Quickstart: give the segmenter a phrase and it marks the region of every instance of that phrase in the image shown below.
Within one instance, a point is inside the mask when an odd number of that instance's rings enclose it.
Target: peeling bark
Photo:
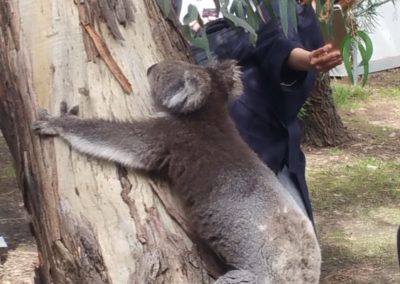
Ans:
[[[80,155],[58,139],[44,139],[33,134],[30,127],[37,118],[38,107],[49,109],[51,113],[58,114],[60,101],[80,106],[80,116],[125,120],[147,117],[152,112],[145,72],[149,66],[162,59],[171,58],[189,61],[190,50],[177,25],[172,21],[162,19],[160,11],[154,1],[148,0],[91,0],[77,1],[47,0],[30,1],[26,0],[12,1],[0,0],[0,126],[14,158],[18,182],[24,194],[24,201],[30,215],[38,245],[40,264],[39,270],[43,283],[209,283],[212,275],[220,274],[222,268],[213,254],[200,244],[194,244],[195,237],[176,200],[163,183],[152,181],[148,177],[111,164]],[[134,86],[131,96],[126,96],[127,84],[121,84],[103,60],[97,59],[101,54],[81,24],[89,24],[106,46],[127,82]]]

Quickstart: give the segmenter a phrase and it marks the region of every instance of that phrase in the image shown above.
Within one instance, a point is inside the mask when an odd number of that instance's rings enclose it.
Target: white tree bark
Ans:
[[[80,155],[58,139],[43,139],[33,134],[30,127],[38,108],[45,108],[57,115],[60,102],[65,100],[70,106],[79,105],[81,118],[97,117],[122,120],[140,119],[152,113],[146,76],[146,69],[157,61],[168,58],[188,60],[188,49],[171,22],[164,21],[153,0],[101,0],[97,1],[49,0],[0,0],[0,126],[13,154],[20,184],[26,196],[25,201],[31,215],[40,253],[40,273],[44,282],[70,283],[208,283],[210,279],[197,249],[181,227],[186,228],[178,206],[166,186],[162,186],[145,176],[112,164]],[[112,56],[102,55],[101,46],[95,44],[89,28],[95,31]],[[118,70],[105,64],[112,57],[125,78],[117,80]],[[128,81],[133,89],[130,94]],[[118,18],[124,25],[117,23]]]

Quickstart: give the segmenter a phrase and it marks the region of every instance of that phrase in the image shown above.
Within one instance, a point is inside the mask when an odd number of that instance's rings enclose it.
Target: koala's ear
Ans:
[[[163,100],[163,105],[170,110],[176,113],[189,113],[194,111],[198,109],[203,106],[205,102],[207,97],[211,91],[211,79],[210,75],[203,69],[191,69],[185,71],[183,75],[183,87],[179,89],[175,93]]]
[[[226,86],[227,91],[229,95],[229,100],[231,101],[235,99],[240,96],[243,92],[243,85],[241,79],[241,73],[242,75],[241,69],[238,65],[236,60],[225,60],[215,66],[214,68],[220,72],[224,82]]]

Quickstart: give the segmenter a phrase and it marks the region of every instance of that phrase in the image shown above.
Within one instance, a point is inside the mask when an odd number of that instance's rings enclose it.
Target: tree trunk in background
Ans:
[[[154,0],[101,0],[97,1],[59,0],[0,0],[0,125],[13,156],[19,185],[23,191],[26,206],[31,216],[35,235],[38,243],[41,279],[45,283],[210,283],[210,278],[197,248],[187,235],[188,229],[174,198],[166,187],[147,177],[106,162],[102,162],[80,155],[58,139],[43,139],[33,134],[29,126],[37,117],[37,108],[45,108],[58,115],[61,101],[80,106],[80,116],[84,118],[95,117],[118,119],[134,119],[148,116],[151,112],[146,75],[147,67],[163,59],[175,59],[188,60],[189,49],[175,26],[169,21],[164,20]]]
[[[343,124],[337,112],[333,101],[332,90],[330,84],[330,79],[329,74],[321,73],[304,108],[305,110],[305,114],[301,121],[303,133],[303,142],[309,144],[321,147],[332,146],[337,146],[349,141],[351,136]]]

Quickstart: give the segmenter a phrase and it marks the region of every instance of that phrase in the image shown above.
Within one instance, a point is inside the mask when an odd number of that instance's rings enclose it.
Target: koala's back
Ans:
[[[173,122],[180,124],[175,133],[170,133],[170,177],[188,207],[188,211],[199,235],[230,265],[253,272],[257,275],[263,275],[265,281],[273,281],[270,283],[317,283],[319,278],[320,254],[319,248],[311,222],[303,213],[292,197],[281,185],[272,171],[261,162],[255,154],[240,137],[230,119],[215,121],[210,117],[200,122],[196,119],[194,124],[189,121]]]

